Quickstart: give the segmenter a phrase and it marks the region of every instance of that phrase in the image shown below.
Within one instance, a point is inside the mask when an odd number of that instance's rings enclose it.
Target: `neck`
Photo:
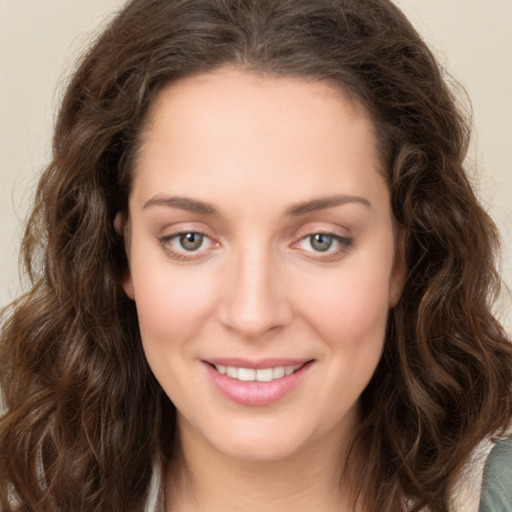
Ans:
[[[320,510],[327,512],[352,512],[356,510],[350,503],[343,470],[349,437],[330,434],[299,452],[279,460],[242,460],[219,452],[193,430],[180,428],[180,454],[166,472],[165,486],[166,512],[231,512],[252,511],[281,512],[285,510],[303,511]]]

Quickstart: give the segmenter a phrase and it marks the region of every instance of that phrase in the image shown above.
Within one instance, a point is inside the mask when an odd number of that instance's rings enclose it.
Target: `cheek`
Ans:
[[[170,269],[163,271],[161,267],[155,267],[155,272],[146,266],[139,275],[135,272],[132,276],[134,282],[135,298],[141,334],[145,347],[149,344],[168,346],[170,343],[177,344],[193,336],[211,312],[214,302],[214,284],[206,276],[197,271],[177,272]]]
[[[301,288],[309,293],[301,293],[302,309],[309,320],[325,337],[331,340],[341,339],[359,344],[363,344],[368,337],[371,342],[376,336],[381,343],[385,329],[390,305],[390,266],[384,262],[372,265],[366,264],[355,266],[348,266],[335,273],[329,273],[325,280],[312,280]]]
[[[311,400],[315,405],[318,416],[323,418],[327,427],[333,427],[351,411],[355,408],[359,398],[373,375],[381,357],[385,339],[385,334],[389,309],[389,283],[390,265],[377,263],[371,266],[368,261],[360,265],[341,265],[337,272],[325,273],[325,278],[308,279],[308,283],[302,282],[300,297],[300,305],[302,316],[313,339],[320,340],[320,344],[314,344],[318,349],[318,358],[322,369],[321,384],[313,390]],[[294,291],[299,296],[298,288]]]
[[[212,306],[215,302],[213,295],[214,287],[211,281],[198,276],[192,278],[189,272],[174,272],[168,269],[165,273],[160,266],[158,271],[151,271],[151,267],[146,266],[140,275],[133,274],[136,305],[143,349],[150,368],[162,387],[178,409],[188,407],[194,398],[195,385],[187,377],[190,368],[187,363],[194,360],[194,341],[209,320]]]
[[[340,388],[340,394],[347,393],[355,398],[360,394],[371,378],[381,357],[384,343],[388,314],[388,307],[384,295],[379,295],[374,288],[369,290],[360,285],[337,293],[331,294],[328,301],[323,304],[318,302],[316,311],[323,311],[321,315],[316,315],[314,329],[325,342],[327,351],[334,371],[331,385],[336,388]]]

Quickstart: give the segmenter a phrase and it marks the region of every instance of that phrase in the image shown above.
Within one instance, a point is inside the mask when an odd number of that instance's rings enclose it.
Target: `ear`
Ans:
[[[124,237],[125,241],[125,250],[127,257],[128,265],[121,278],[121,282],[123,289],[128,297],[133,300],[135,295],[134,292],[133,279],[132,281],[131,272],[129,266],[129,239],[126,235],[126,230],[129,229],[125,220],[124,215],[120,212],[118,212],[115,217],[113,222],[116,233],[120,236]]]
[[[395,254],[395,258],[393,263],[393,267],[390,279],[389,306],[393,309],[399,301],[401,296],[407,279],[407,268],[405,256],[405,237],[404,233],[397,233],[397,241]]]
[[[121,282],[123,289],[128,297],[133,300],[135,300],[135,296],[133,282],[131,275],[131,273],[129,269],[127,269],[123,274],[122,279],[121,277]]]
[[[124,217],[122,213],[121,212],[117,212],[115,216],[113,224],[115,230],[118,235],[122,236],[124,235],[123,230],[124,232]]]

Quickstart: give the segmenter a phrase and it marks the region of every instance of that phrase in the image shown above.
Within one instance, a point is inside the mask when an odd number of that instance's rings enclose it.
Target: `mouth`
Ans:
[[[315,360],[299,360],[295,359],[285,360],[270,360],[255,362],[237,359],[214,360],[202,361],[206,369],[214,388],[231,401],[246,406],[267,406],[280,400],[291,394],[307,377]]]
[[[217,364],[209,363],[215,370],[221,374],[240,381],[243,382],[271,382],[282,378],[291,375],[302,368],[306,363],[307,365],[310,361],[296,365],[276,366],[264,368],[250,368]]]

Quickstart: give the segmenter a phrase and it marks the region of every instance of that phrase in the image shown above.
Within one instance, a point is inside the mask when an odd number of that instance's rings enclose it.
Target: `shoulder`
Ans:
[[[512,512],[512,439],[508,437],[495,442],[485,438],[474,450],[453,491],[450,510],[454,512]]]
[[[484,468],[481,495],[480,506],[478,512],[508,512],[512,511],[512,438],[508,438],[496,443],[493,447],[488,457]]]

